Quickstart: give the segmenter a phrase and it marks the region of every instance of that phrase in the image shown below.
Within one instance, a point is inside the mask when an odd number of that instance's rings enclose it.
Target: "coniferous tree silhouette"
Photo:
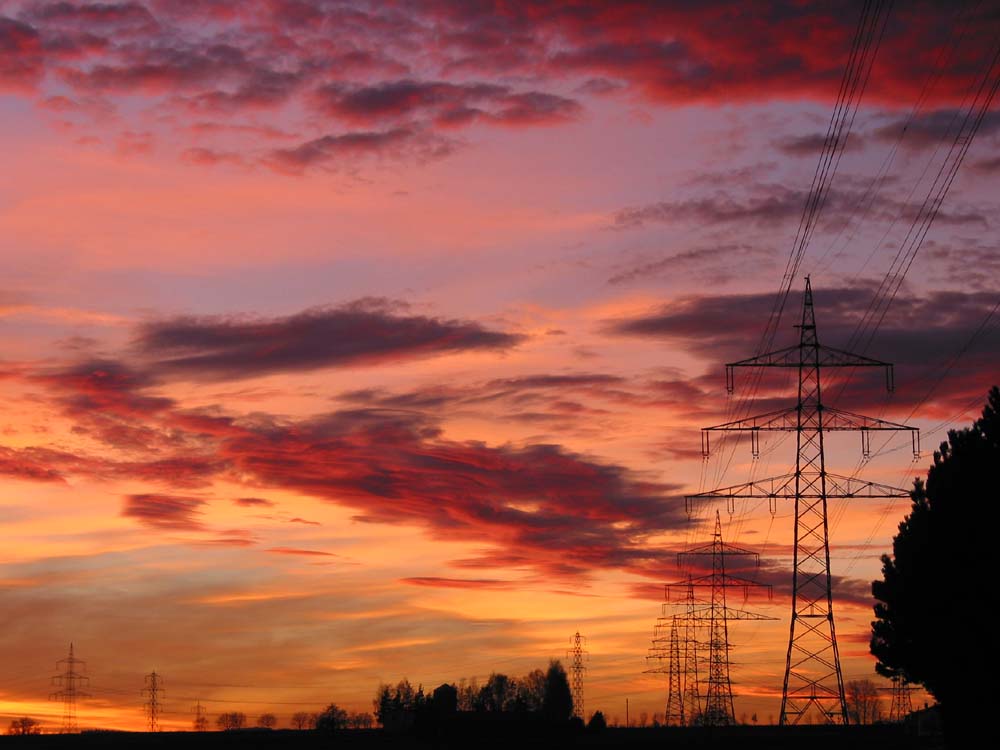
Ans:
[[[993,386],[981,417],[969,428],[950,431],[947,442],[941,443],[924,482],[917,480],[911,493],[912,505],[893,541],[893,553],[882,557],[882,580],[873,581],[872,592],[877,601],[869,650],[877,658],[876,671],[887,677],[899,676],[907,682],[923,685],[940,704],[946,732],[953,735],[986,720],[983,698],[976,698],[970,680],[976,639],[986,634],[987,622],[977,622],[977,601],[983,594],[978,583],[988,570],[997,506],[1000,501],[1000,390]]]

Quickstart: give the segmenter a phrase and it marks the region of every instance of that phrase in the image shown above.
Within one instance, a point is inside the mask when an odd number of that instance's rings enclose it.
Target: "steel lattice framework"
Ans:
[[[668,688],[665,709],[665,723],[669,726],[684,726],[699,723],[703,710],[700,688],[699,669],[699,647],[698,628],[702,620],[702,610],[707,610],[707,603],[695,598],[695,589],[690,574],[686,583],[667,584],[664,591],[665,601],[662,605],[662,614],[657,620],[647,661],[658,661],[657,666],[647,669],[647,673],[668,673]],[[684,587],[684,598],[679,602],[672,602],[670,594],[672,589]]]
[[[833,430],[860,430],[863,452],[868,455],[869,431],[910,431],[914,455],[919,456],[919,437],[914,428],[823,406],[821,395],[821,374],[824,368],[878,367],[885,369],[887,390],[893,390],[893,372],[891,364],[819,344],[810,278],[806,280],[798,345],[726,365],[727,392],[734,391],[736,367],[781,367],[798,369],[798,399],[794,408],[730,422],[703,430],[703,451],[708,452],[708,432],[750,431],[754,456],[759,453],[758,435],[761,430],[796,432],[796,466],[793,474],[753,481],[687,497],[688,506],[694,501],[725,499],[731,509],[737,499],[768,499],[773,513],[777,499],[794,499],[794,551],[791,618],[779,724],[795,724],[808,714],[818,710],[825,722],[849,722],[834,622],[830,562],[827,504],[828,498],[908,498],[906,490],[827,472],[824,451],[824,433]]]
[[[771,620],[775,618],[727,606],[727,589],[738,588],[743,589],[745,599],[751,588],[765,588],[770,596],[771,587],[727,572],[727,558],[751,558],[755,564],[760,563],[757,553],[722,542],[720,515],[717,511],[712,542],[677,554],[679,564],[691,563],[699,558],[711,557],[711,574],[699,577],[690,577],[686,583],[688,588],[705,587],[710,591],[709,605],[688,615],[691,619],[705,623],[708,629],[708,668],[704,704],[699,723],[708,726],[723,726],[736,724],[731,682],[729,653],[731,649],[728,630],[730,620]]]
[[[685,613],[684,622],[685,631],[683,642],[683,671],[682,675],[683,689],[683,702],[686,720],[690,724],[700,723],[702,708],[700,688],[698,625],[696,614],[699,609],[692,577],[689,573],[684,592],[683,604]]]
[[[892,683],[891,690],[891,699],[889,717],[889,721],[894,723],[903,722],[907,716],[913,712],[911,697],[914,688],[906,683],[905,679],[900,675],[896,675],[891,678]]]
[[[685,726],[686,722],[684,702],[681,647],[678,626],[679,617],[675,614],[668,618],[662,617],[658,619],[647,660],[659,660],[661,664],[646,672],[666,672],[668,676],[668,687],[664,723],[668,726]],[[666,666],[662,664],[666,660]]]
[[[154,671],[144,677],[144,686],[140,693],[148,697],[145,703],[149,725],[149,732],[160,732],[159,719],[162,710],[162,706],[160,701],[160,697],[162,693],[162,679],[160,675]]]
[[[50,700],[63,700],[64,710],[61,732],[66,733],[74,733],[78,731],[76,716],[76,705],[78,699],[90,697],[82,688],[88,685],[89,679],[84,673],[86,666],[86,662],[75,657],[73,643],[70,643],[68,658],[57,661],[57,668],[62,672],[52,678],[52,684],[61,689],[49,695]]]
[[[583,649],[586,639],[577,631],[571,639],[572,648],[567,653],[567,657],[571,659],[571,684],[574,715],[585,721],[584,698],[584,675],[586,668],[584,663],[587,652]]]

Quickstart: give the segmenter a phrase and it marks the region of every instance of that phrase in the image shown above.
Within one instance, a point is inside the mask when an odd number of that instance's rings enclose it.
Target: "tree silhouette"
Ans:
[[[573,712],[573,703],[572,694],[566,672],[558,660],[552,660],[546,673],[545,686],[545,693],[542,707],[542,711],[546,718],[554,722],[560,722],[568,720]]]
[[[31,735],[40,733],[39,721],[29,717],[22,717],[11,720],[8,731],[8,735]]]
[[[486,684],[481,688],[476,705],[477,710],[489,712],[501,712],[513,710],[517,694],[517,687],[516,682],[503,673],[492,673],[489,677]]]
[[[257,726],[262,728],[273,729],[277,723],[277,717],[272,713],[265,713],[260,715],[257,722]]]
[[[870,646],[879,674],[923,685],[940,704],[947,732],[954,732],[986,719],[980,703],[970,695],[968,680],[971,670],[968,659],[976,657],[965,651],[978,639],[973,611],[984,593],[976,589],[976,579],[986,574],[997,503],[1000,498],[1000,390],[993,386],[981,417],[970,428],[950,431],[947,442],[941,444],[928,471],[926,483],[917,480],[911,494],[912,504],[893,541],[892,556],[883,555],[882,580],[873,581],[872,592],[877,601]]]
[[[315,725],[316,730],[322,733],[331,734],[343,729],[347,726],[348,715],[346,711],[340,708],[335,704],[331,703],[319,714],[316,720]]]
[[[311,713],[300,711],[292,714],[291,723],[294,728],[298,730],[302,730],[312,728],[312,718]]]
[[[600,732],[607,728],[607,723],[603,713],[598,710],[592,715],[587,725],[587,729],[592,732]]]
[[[535,669],[522,679],[517,681],[516,687],[515,710],[534,713],[541,711],[544,700],[546,685],[546,673],[539,669]]]
[[[878,687],[869,679],[847,681],[845,688],[845,695],[850,718],[853,723],[862,725],[871,724],[879,720],[881,716]]]
[[[219,715],[216,721],[217,726],[221,731],[242,729],[246,724],[246,717],[245,713],[239,712],[227,712]]]
[[[347,715],[346,723],[349,728],[354,729],[370,729],[374,724],[374,718],[370,713],[364,712],[352,712]]]

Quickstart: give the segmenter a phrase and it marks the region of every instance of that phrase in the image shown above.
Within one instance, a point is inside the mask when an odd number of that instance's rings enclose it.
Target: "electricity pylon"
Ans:
[[[74,733],[78,731],[76,716],[76,704],[78,699],[90,697],[90,694],[80,689],[88,685],[90,679],[83,674],[87,663],[75,657],[73,643],[70,643],[68,658],[57,661],[57,670],[63,670],[52,678],[52,684],[62,689],[50,694],[50,700],[63,700],[64,710],[61,733]]]
[[[735,620],[771,620],[775,618],[727,606],[726,590],[733,588],[742,588],[746,599],[751,588],[764,588],[770,596],[771,586],[727,573],[727,557],[752,558],[755,564],[759,564],[759,557],[756,553],[723,542],[720,517],[717,511],[712,542],[678,553],[678,563],[702,557],[711,557],[712,571],[710,575],[689,578],[686,585],[690,588],[705,587],[710,590],[709,607],[696,610],[689,616],[708,625],[708,672],[704,706],[699,723],[708,726],[723,726],[736,724],[730,675],[729,653],[731,649],[728,632],[728,622]]]
[[[665,709],[665,723],[669,726],[681,726],[699,724],[703,710],[700,687],[699,670],[699,626],[702,620],[701,613],[709,604],[696,598],[693,578],[690,574],[686,581],[668,584],[664,588],[665,603],[661,605],[662,613],[654,627],[652,643],[646,661],[658,661],[657,666],[647,669],[646,673],[668,673],[668,688]],[[675,600],[671,597],[671,591],[682,586],[684,591],[683,599]]]
[[[768,499],[773,514],[778,499],[794,499],[795,520],[791,618],[779,724],[796,724],[810,712],[818,711],[825,722],[849,722],[834,622],[827,513],[828,498],[908,498],[906,490],[827,472],[824,451],[824,433],[831,431],[861,431],[863,457],[869,457],[871,431],[910,431],[914,458],[919,457],[919,434],[914,428],[825,406],[821,399],[821,372],[827,368],[879,367],[885,369],[887,390],[894,390],[891,364],[819,344],[810,279],[806,278],[799,344],[726,365],[727,392],[734,391],[734,372],[737,367],[793,368],[798,370],[798,398],[796,406],[703,429],[702,434],[703,453],[708,456],[710,431],[749,431],[753,456],[759,456],[759,431],[787,431],[796,433],[797,449],[795,473],[755,481],[689,496],[686,500],[726,499],[732,511],[736,499]]]
[[[207,718],[205,715],[203,708],[199,700],[195,708],[195,717],[193,724],[194,731],[199,732],[204,732],[208,731],[209,723]]]
[[[160,732],[159,717],[162,712],[162,707],[160,701],[160,696],[162,692],[162,687],[161,676],[154,671],[144,677],[144,686],[140,694],[147,696],[147,700],[144,705],[146,709],[149,725],[149,732]]]
[[[889,722],[898,723],[903,721],[913,710],[911,699],[911,692],[915,689],[909,686],[901,675],[896,675],[891,678],[892,683],[891,690],[891,699],[889,717]]]
[[[668,689],[665,707],[665,725],[670,726],[686,726],[683,686],[681,651],[678,630],[678,614],[668,617],[658,618],[647,660],[659,660],[659,665],[645,671],[649,673],[659,673],[666,672],[668,676]],[[667,628],[669,622],[669,633]]]
[[[571,639],[572,648],[567,651],[567,657],[571,659],[571,683],[574,715],[585,721],[584,702],[584,673],[586,669],[584,662],[587,652],[583,649],[586,639],[577,631]]]

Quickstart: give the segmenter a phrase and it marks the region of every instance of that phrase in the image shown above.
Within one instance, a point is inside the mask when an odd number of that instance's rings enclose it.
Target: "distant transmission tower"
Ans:
[[[771,586],[727,573],[727,558],[752,558],[755,564],[760,562],[757,553],[724,543],[722,539],[720,515],[717,510],[712,542],[678,554],[678,562],[703,557],[711,557],[712,573],[705,576],[689,578],[686,584],[688,588],[707,587],[710,591],[709,607],[697,610],[690,616],[708,625],[708,671],[704,707],[699,723],[708,726],[723,726],[736,724],[730,675],[729,653],[731,649],[728,632],[728,622],[735,620],[771,620],[776,618],[729,607],[726,600],[726,589],[741,588],[746,596],[751,588],[764,588],[770,593]]]
[[[669,618],[661,617],[654,628],[653,643],[646,660],[659,660],[660,664],[646,672],[668,672],[668,688],[664,723],[668,726],[686,726],[683,689],[682,659],[678,629],[678,615],[674,615]],[[669,633],[665,635],[669,623]],[[663,661],[667,662],[664,667]]]
[[[76,658],[74,654],[74,646],[70,642],[68,658],[57,661],[57,669],[62,671],[52,678],[52,685],[61,689],[50,694],[50,700],[63,700],[64,708],[63,720],[61,728],[61,733],[74,733],[78,731],[76,716],[76,705],[78,699],[90,697],[90,694],[80,689],[87,686],[89,682],[89,678],[85,676],[86,662]]]
[[[148,719],[150,732],[160,732],[159,719],[162,709],[160,698],[162,691],[162,677],[154,671],[144,677],[144,686],[140,693],[148,697],[144,705]]]
[[[203,732],[208,731],[209,723],[207,718],[204,713],[203,708],[199,700],[195,708],[195,717],[193,724],[194,731],[199,732]]]
[[[913,710],[911,699],[911,693],[914,689],[906,683],[901,675],[896,675],[892,677],[891,698],[889,718],[890,722],[897,723],[902,722]]]
[[[850,430],[861,431],[863,457],[869,457],[871,431],[910,430],[914,456],[919,457],[919,435],[914,428],[825,406],[821,400],[821,371],[826,368],[884,367],[887,390],[893,390],[892,365],[819,344],[810,279],[806,278],[799,344],[726,365],[727,391],[733,393],[735,367],[777,367],[798,369],[798,400],[794,407],[742,419],[702,430],[703,453],[708,456],[710,431],[749,431],[753,456],[759,457],[759,431],[795,431],[797,443],[796,470],[791,474],[754,481],[691,496],[687,500],[726,499],[731,510],[736,499],[768,499],[772,514],[776,509],[776,499],[793,499],[795,512],[792,608],[779,724],[796,724],[811,712],[819,712],[822,721],[849,723],[833,614],[827,508],[827,498],[908,498],[908,491],[825,471],[824,432]]]
[[[682,691],[685,721],[691,726],[701,722],[702,705],[700,687],[698,643],[698,619],[696,615],[699,608],[699,603],[695,596],[693,578],[690,573],[684,586],[685,593],[683,598],[684,614],[684,630],[682,660]]]
[[[571,659],[571,683],[574,715],[585,721],[584,700],[584,673],[586,669],[584,662],[587,652],[583,649],[586,639],[577,631],[571,639],[572,648],[567,651],[567,657]]]

